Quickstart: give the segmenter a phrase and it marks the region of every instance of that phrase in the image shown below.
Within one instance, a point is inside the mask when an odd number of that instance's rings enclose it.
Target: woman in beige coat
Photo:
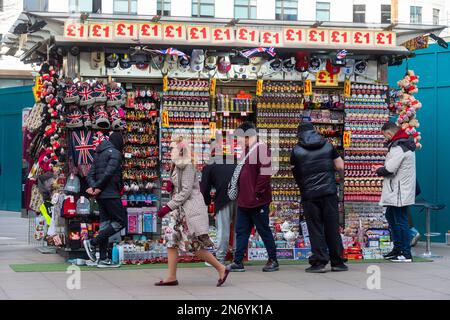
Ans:
[[[171,200],[158,212],[158,216],[162,217],[168,214],[170,221],[164,232],[164,240],[167,247],[168,257],[168,274],[165,280],[155,283],[156,286],[174,286],[178,285],[177,275],[178,251],[192,252],[198,257],[212,265],[217,271],[219,275],[217,286],[221,286],[225,281],[229,273],[229,269],[220,263],[207,249],[215,246],[209,236],[209,220],[206,206],[199,187],[199,183],[194,165],[193,166],[190,150],[188,143],[184,137],[173,135],[171,146],[171,157],[172,161],[171,182],[168,189],[171,194]]]

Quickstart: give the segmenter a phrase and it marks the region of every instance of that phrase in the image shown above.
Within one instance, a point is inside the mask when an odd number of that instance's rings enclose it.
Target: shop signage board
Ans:
[[[328,87],[331,86],[338,86],[338,73],[331,74],[326,70],[321,70],[317,73],[316,80],[316,86]]]
[[[163,23],[119,21],[115,22],[90,22],[82,23],[78,21],[66,21],[64,28],[64,39],[78,41],[82,40],[86,41],[111,40],[122,42],[138,40],[144,43],[172,43],[188,45],[194,43],[210,45],[230,45],[274,47],[297,47],[302,44],[322,46],[327,45],[339,47],[391,47],[396,46],[396,32],[379,30],[367,30],[328,28],[286,27],[271,28],[270,30],[242,26],[236,27],[225,27],[213,26],[205,24]]]

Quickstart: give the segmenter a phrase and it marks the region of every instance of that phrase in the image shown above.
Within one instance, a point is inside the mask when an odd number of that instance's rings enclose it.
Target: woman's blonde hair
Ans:
[[[190,140],[190,137],[187,137],[187,134],[175,131],[171,137],[171,141],[172,141],[170,145],[171,149],[171,159],[174,164],[178,167],[183,167],[189,164],[194,164],[194,160],[192,156]]]

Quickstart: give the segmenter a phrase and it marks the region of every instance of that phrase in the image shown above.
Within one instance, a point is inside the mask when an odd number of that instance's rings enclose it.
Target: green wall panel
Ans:
[[[23,87],[0,89],[0,163],[1,167],[0,182],[0,210],[13,211],[20,211],[21,207],[21,199],[22,183],[21,179],[22,161],[22,108],[33,107],[34,101],[30,85]]]

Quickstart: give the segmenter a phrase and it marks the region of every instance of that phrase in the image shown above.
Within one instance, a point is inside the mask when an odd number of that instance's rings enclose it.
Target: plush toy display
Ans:
[[[421,138],[421,134],[417,129],[419,128],[420,124],[416,117],[417,110],[419,110],[423,105],[413,95],[418,92],[417,85],[419,81],[419,77],[415,75],[413,70],[408,70],[404,78],[398,81],[397,84],[400,88],[395,95],[395,101],[391,108],[394,111],[399,115],[396,124],[402,128],[405,132],[413,137],[417,147],[419,150],[422,146],[420,142]]]
[[[41,130],[43,139],[42,140],[41,157],[39,157],[38,162],[41,169],[45,172],[52,171],[58,174],[61,170],[65,155],[65,151],[59,138],[62,136],[62,128],[64,121],[62,114],[63,108],[62,100],[58,95],[56,88],[57,88],[58,75],[54,66],[47,62],[41,66],[40,74],[43,84],[43,89],[41,95],[40,100],[44,105],[42,116],[42,121]],[[75,95],[72,95],[72,100]]]

